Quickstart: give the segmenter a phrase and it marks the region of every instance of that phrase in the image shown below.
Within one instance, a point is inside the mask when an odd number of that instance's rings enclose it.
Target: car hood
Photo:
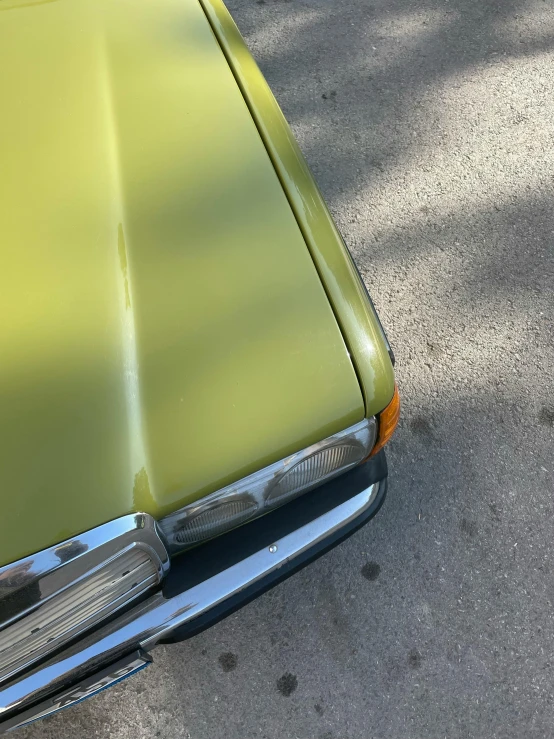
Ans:
[[[1,203],[0,338],[0,465],[3,510],[0,520],[0,565],[129,512],[139,510],[160,516],[363,418],[364,408],[359,386],[339,329],[299,229],[244,100],[197,0],[77,0],[3,1],[0,10],[0,90],[3,112],[0,118]]]

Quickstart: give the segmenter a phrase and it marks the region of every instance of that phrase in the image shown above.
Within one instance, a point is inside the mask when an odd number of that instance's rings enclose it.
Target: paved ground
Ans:
[[[109,736],[113,739],[163,738],[436,739],[462,737],[554,737],[554,338],[553,334],[554,154],[554,8],[550,0],[231,0],[230,7],[285,111],[372,292],[395,350],[404,406],[401,427],[390,448],[391,490],[384,508],[375,521],[335,551],[217,627],[183,645],[157,649],[155,665],[142,675],[60,716],[20,732],[21,739]]]

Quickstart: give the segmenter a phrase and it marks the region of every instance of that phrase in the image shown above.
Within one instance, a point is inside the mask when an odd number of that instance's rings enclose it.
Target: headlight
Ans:
[[[348,429],[298,452],[171,514],[159,522],[160,528],[167,541],[170,552],[176,552],[225,532],[273,508],[281,505],[354,467],[369,456],[376,438],[376,423],[374,418],[363,421]]]

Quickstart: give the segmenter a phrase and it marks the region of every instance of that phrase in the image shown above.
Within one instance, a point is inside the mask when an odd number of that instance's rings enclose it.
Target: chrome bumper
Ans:
[[[149,659],[144,653],[173,632],[272,575],[278,577],[280,570],[286,570],[308,553],[350,527],[356,528],[377,512],[386,490],[386,479],[375,483],[312,521],[224,570],[171,598],[167,598],[160,592],[81,640],[75,645],[0,690],[0,734],[72,704],[133,672]]]

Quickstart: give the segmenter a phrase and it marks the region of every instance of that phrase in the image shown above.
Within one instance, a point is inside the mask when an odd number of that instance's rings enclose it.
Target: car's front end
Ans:
[[[0,62],[15,71],[0,83],[3,98],[11,101],[0,123],[3,169],[1,307],[7,319],[0,329],[0,457],[4,507],[0,535],[0,732],[68,706],[144,667],[156,643],[187,638],[287,576],[370,519],[384,500],[387,472],[383,447],[395,428],[399,406],[389,345],[363,284],[272,95],[220,0],[164,0],[159,4],[68,0],[35,6],[23,0],[11,0],[0,17]]]
[[[271,512],[189,550],[171,562],[166,553],[163,536],[147,513],[123,517],[2,570],[4,603],[14,602],[13,621],[2,628],[0,730],[7,731],[76,703],[148,665],[151,659],[149,652],[157,643],[186,639],[213,624],[296,571],[358,529],[375,515],[384,500],[387,482],[386,462],[383,450],[369,460],[332,479]]]

